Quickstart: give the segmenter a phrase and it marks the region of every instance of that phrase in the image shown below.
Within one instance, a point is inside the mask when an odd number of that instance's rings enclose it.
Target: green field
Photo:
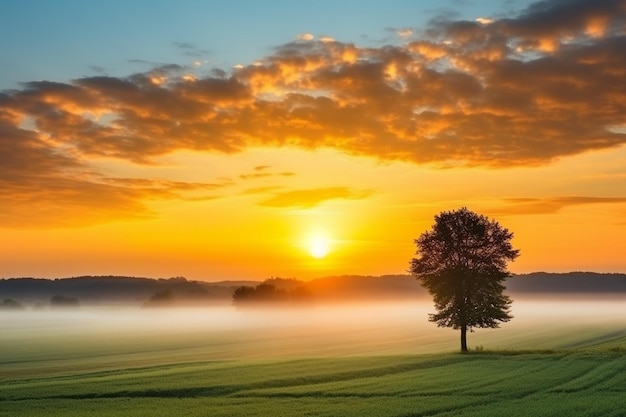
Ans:
[[[303,317],[281,321],[273,314],[255,314],[242,320],[205,326],[206,321],[165,321],[164,315],[150,327],[142,320],[119,320],[123,314],[102,323],[85,313],[81,316],[39,319],[13,317],[0,325],[4,337],[0,342],[0,416],[399,416],[626,416],[626,327],[622,317],[592,318],[556,322],[545,320],[543,326],[523,315],[516,326],[470,335],[470,340],[477,349],[468,355],[457,354],[457,332],[415,324],[415,317],[406,318],[405,310],[397,310],[389,316],[364,321],[362,315],[345,313],[341,316],[348,326],[330,326],[336,314],[309,316],[309,325],[302,326]]]
[[[47,377],[3,381],[0,393],[0,415],[5,416],[209,416],[335,416],[340,415],[371,416],[624,416],[626,411],[626,360],[624,352],[575,353],[475,354],[466,355],[454,354],[382,357],[322,358],[282,361],[224,361],[187,363]]]

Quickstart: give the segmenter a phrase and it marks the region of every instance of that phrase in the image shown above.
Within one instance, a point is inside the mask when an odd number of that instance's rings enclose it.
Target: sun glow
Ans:
[[[330,242],[328,238],[324,235],[320,234],[315,234],[310,237],[308,248],[310,255],[316,258],[320,259],[325,257],[330,251]]]

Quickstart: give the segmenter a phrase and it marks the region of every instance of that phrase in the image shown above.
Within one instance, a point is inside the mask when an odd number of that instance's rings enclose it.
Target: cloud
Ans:
[[[626,197],[600,197],[578,196],[562,196],[558,197],[534,198],[511,198],[504,201],[505,205],[497,210],[499,215],[538,214],[550,214],[555,213],[565,208],[578,205],[599,204],[621,204],[626,203]]]
[[[89,67],[91,71],[92,71],[99,74],[103,74],[107,72],[105,68],[101,66],[95,65],[90,65]]]
[[[198,48],[195,44],[188,42],[175,42],[172,44],[186,55],[191,57],[198,58],[204,57],[210,53],[208,50]]]
[[[256,187],[248,188],[242,191],[242,194],[246,195],[263,194],[281,189],[283,187],[277,186],[266,186],[262,187]]]
[[[146,163],[153,157],[180,149],[233,153],[251,146],[295,146],[307,149],[329,147],[351,154],[418,163],[500,167],[548,163],[556,158],[592,150],[619,146],[626,143],[626,134],[611,127],[622,124],[626,105],[624,82],[626,63],[626,13],[623,0],[583,1],[536,2],[516,17],[493,19],[489,25],[470,21],[445,21],[427,31],[428,36],[402,45],[365,48],[337,41],[298,41],[278,47],[274,53],[253,65],[209,75],[189,76],[186,67],[165,64],[125,78],[99,76],[82,78],[67,84],[43,82],[26,83],[24,89],[8,92],[11,104],[2,106],[10,113],[33,120],[39,134],[55,138],[63,149],[70,148],[86,157],[99,155]],[[108,114],[108,123],[94,122],[87,114]],[[189,44],[178,44],[181,49],[189,49]]]
[[[259,205],[271,207],[284,207],[307,208],[311,208],[330,200],[339,199],[360,199],[368,197],[372,193],[369,191],[360,190],[355,190],[345,187],[328,187],[326,188],[321,188],[298,190],[288,191],[276,193],[271,197],[261,202]]]
[[[412,29],[408,28],[403,28],[396,31],[397,36],[398,36],[403,39],[406,39],[411,37],[414,33],[414,32]]]
[[[261,165],[253,167],[253,172],[249,173],[241,174],[239,176],[240,179],[245,180],[263,178],[286,177],[294,176],[296,174],[293,172],[274,172],[270,171],[271,167],[267,165]]]
[[[116,219],[134,219],[152,217],[151,213],[146,204],[146,200],[163,199],[173,199],[194,200],[212,195],[217,190],[230,185],[229,181],[206,183],[179,182],[156,179],[145,179],[107,177],[95,171],[87,163],[71,153],[64,153],[56,147],[53,139],[44,140],[35,132],[6,124],[7,117],[4,113],[4,120],[0,115],[0,191],[2,195],[2,209],[0,213],[0,227],[38,228],[43,227],[72,227],[96,224]]]
[[[147,179],[107,178],[85,172],[61,173],[43,176],[33,173],[11,181],[0,179],[0,187],[3,193],[3,209],[0,213],[0,226],[5,227],[33,228],[50,227],[80,227],[122,219],[143,219],[155,216],[145,203],[150,200],[173,199],[195,201],[215,198],[215,191],[229,185],[228,183],[189,183]]]
[[[302,33],[297,36],[296,39],[302,41],[311,41],[315,39],[315,37],[313,34],[309,33]]]
[[[474,20],[477,20],[475,21],[484,25],[489,25],[487,24],[493,23],[494,20],[492,18],[484,17],[479,17]]]
[[[90,76],[63,83],[43,81],[24,83],[21,88],[0,93],[0,176],[3,195],[18,188],[17,196],[33,202],[46,188],[50,201],[65,201],[85,210],[98,205],[125,213],[141,213],[144,199],[159,189],[108,183],[89,163],[94,158],[112,158],[140,164],[153,164],[156,157],[180,150],[234,154],[253,147],[331,148],[347,154],[438,166],[479,166],[495,168],[546,164],[556,159],[593,150],[620,147],[626,143],[626,132],[614,126],[623,126],[626,109],[626,3],[622,0],[558,0],[536,2],[518,14],[485,22],[454,20],[451,15],[407,39],[379,47],[364,47],[327,38],[316,39],[306,34],[278,48],[254,64],[204,73],[189,66],[149,63],[149,70],[124,77]],[[323,191],[275,195],[266,204],[315,204],[326,199]],[[111,191],[111,204],[84,198],[88,186]],[[330,188],[327,195],[345,195],[345,188]],[[182,52],[194,49],[193,44],[177,43]],[[263,170],[242,175],[266,174]],[[48,179],[59,179],[57,188]]]

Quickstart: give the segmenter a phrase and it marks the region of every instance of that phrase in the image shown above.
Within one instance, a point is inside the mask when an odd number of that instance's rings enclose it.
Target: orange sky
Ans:
[[[260,279],[277,276],[306,279],[335,274],[404,274],[414,251],[413,239],[431,226],[435,213],[464,206],[497,220],[515,233],[514,244],[522,253],[510,269],[515,272],[584,270],[626,272],[626,65],[626,7],[622,1],[600,1],[571,8],[566,1],[547,3],[510,18],[442,22],[421,33],[404,32],[396,43],[373,47],[304,35],[250,64],[199,75],[191,68],[168,64],[126,77],[94,76],[67,82],[36,81],[0,94],[0,233],[0,276],[56,277],[109,274],[157,277],[184,276],[191,279]],[[329,253],[319,260],[310,253],[312,235],[326,239]]]

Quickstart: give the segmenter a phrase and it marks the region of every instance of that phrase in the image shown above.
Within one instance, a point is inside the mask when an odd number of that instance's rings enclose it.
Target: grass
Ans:
[[[360,315],[343,327],[331,327],[338,317],[348,320],[350,315],[339,316],[333,312],[322,326],[301,326],[302,316],[292,323],[278,321],[276,316],[253,316],[256,321],[250,328],[240,322],[187,324],[188,318],[150,328],[145,324],[155,322],[152,316],[136,322],[124,312],[98,327],[96,317],[64,317],[59,321],[48,315],[45,323],[28,317],[22,321],[18,316],[0,323],[0,417],[59,416],[69,417],[112,416],[384,416],[398,417],[545,416],[603,416],[624,417],[626,408],[626,327],[623,320],[566,322],[544,320],[523,322],[491,332],[471,334],[470,341],[476,345],[468,354],[454,353],[458,343],[456,332],[416,326],[414,318],[401,309],[395,316],[381,317],[379,310],[366,321]],[[311,323],[319,323],[324,318],[317,315]],[[155,323],[163,323],[168,318],[163,316]]]
[[[292,360],[259,360],[196,362],[22,379],[4,380],[0,390],[0,416],[229,416],[233,415],[278,416],[328,416],[345,415],[374,416],[588,416],[623,416],[626,409],[626,358],[623,354],[607,351],[569,351],[571,352],[501,354],[497,352],[481,352],[468,355],[454,354],[381,357],[316,358]]]

